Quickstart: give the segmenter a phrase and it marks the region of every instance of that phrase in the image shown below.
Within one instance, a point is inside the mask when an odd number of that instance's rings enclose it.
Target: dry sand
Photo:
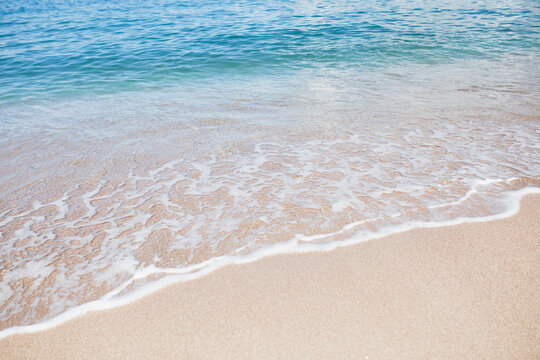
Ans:
[[[531,195],[522,200],[522,209],[516,216],[502,220],[433,229],[419,229],[328,252],[274,256],[249,264],[229,266],[197,280],[174,285],[127,306],[86,315],[44,332],[9,337],[0,341],[0,359],[325,359],[540,359],[540,195]]]

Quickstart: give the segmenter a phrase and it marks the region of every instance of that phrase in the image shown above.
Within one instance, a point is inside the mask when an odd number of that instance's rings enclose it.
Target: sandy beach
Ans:
[[[15,359],[540,359],[540,65],[539,0],[502,1],[236,1],[230,2],[117,0],[68,1],[22,0],[1,3],[0,15],[0,360]]]
[[[536,359],[540,357],[540,224],[540,195],[529,195],[523,199],[519,213],[507,219],[430,229],[417,229],[376,240],[327,252],[272,256],[250,264],[228,266],[197,280],[176,284],[132,304],[119,308],[85,315],[50,330],[32,334],[10,336],[0,341],[0,358],[5,359],[311,359],[319,358],[394,359]]]

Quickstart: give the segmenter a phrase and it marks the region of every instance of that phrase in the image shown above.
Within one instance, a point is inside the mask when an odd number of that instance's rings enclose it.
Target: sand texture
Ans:
[[[174,285],[127,306],[86,315],[44,332],[12,336],[0,341],[0,359],[540,359],[540,195],[531,195],[524,198],[520,212],[515,216],[502,220],[432,229],[419,229],[331,251],[273,256],[249,264],[229,266],[197,280]]]

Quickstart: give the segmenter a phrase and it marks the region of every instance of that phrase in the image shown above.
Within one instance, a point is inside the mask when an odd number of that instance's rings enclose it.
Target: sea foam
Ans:
[[[540,194],[540,188],[525,188],[518,191],[510,192],[504,195],[505,210],[500,213],[483,217],[476,217],[472,218],[462,217],[447,221],[433,222],[414,221],[386,228],[380,231],[369,234],[363,231],[358,232],[344,240],[320,244],[309,243],[311,240],[318,239],[322,236],[329,237],[356,227],[359,224],[348,224],[344,229],[332,234],[309,236],[298,235],[286,242],[269,245],[247,255],[231,255],[216,257],[195,265],[180,269],[167,269],[150,266],[141,271],[135,273],[131,279],[116,289],[101,298],[70,309],[55,317],[39,323],[25,326],[16,326],[0,331],[0,339],[13,335],[31,333],[50,329],[72,319],[91,312],[104,310],[126,305],[175,283],[194,280],[228,265],[250,263],[266,257],[280,254],[319,251],[330,251],[343,246],[348,246],[375,239],[415,229],[453,226],[465,223],[492,221],[511,217],[519,211],[521,198],[530,194]],[[146,278],[154,274],[167,275],[158,280],[147,283],[133,291],[122,295],[117,295],[133,281]]]

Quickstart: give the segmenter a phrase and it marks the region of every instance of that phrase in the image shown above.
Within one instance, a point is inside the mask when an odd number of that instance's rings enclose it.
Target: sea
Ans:
[[[1,0],[0,5],[0,337],[49,328],[84,313],[126,304],[174,282],[192,280],[229,264],[249,262],[271,254],[330,250],[414,228],[439,226],[506,217],[516,213],[522,195],[540,192],[540,2],[536,0],[379,0],[219,0]]]

